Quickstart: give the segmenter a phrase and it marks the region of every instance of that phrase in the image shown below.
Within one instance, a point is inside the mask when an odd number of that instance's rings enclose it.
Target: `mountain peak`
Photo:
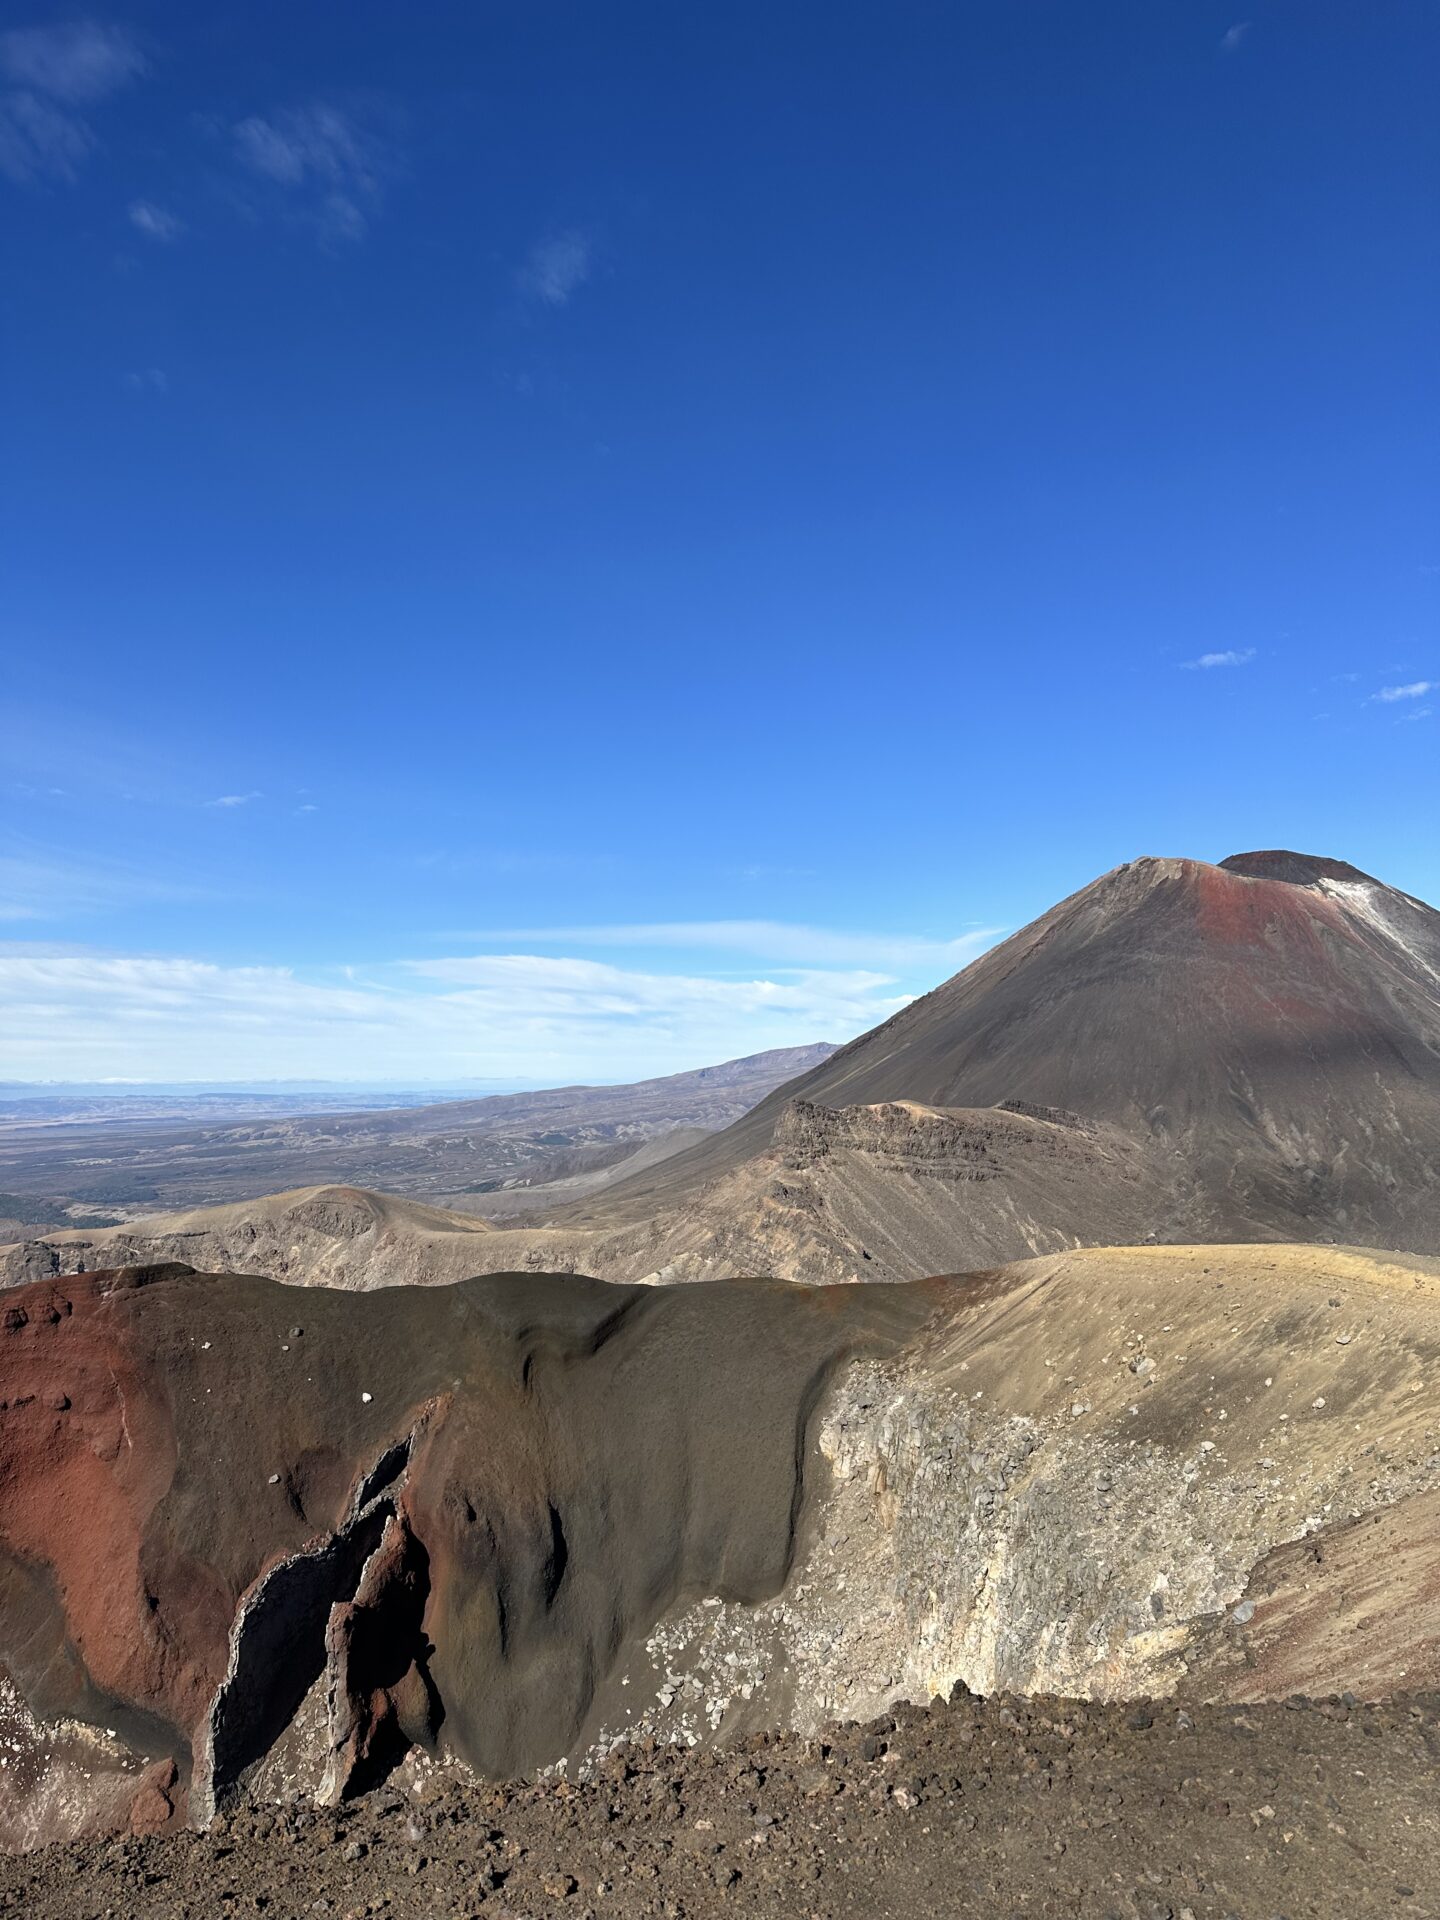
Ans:
[[[1218,863],[1223,870],[1245,878],[1273,880],[1301,886],[1313,886],[1324,880],[1373,885],[1381,884],[1346,861],[1279,849],[1237,853]]]

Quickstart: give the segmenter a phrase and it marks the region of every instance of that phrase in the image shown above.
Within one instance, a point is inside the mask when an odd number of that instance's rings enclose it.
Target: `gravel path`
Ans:
[[[722,1752],[628,1749],[591,1782],[458,1786],[437,1772],[413,1794],[384,1791],[334,1814],[303,1807],[234,1810],[208,1833],[74,1845],[0,1861],[0,1909],[36,1920],[184,1920],[254,1914],[400,1920],[583,1920],[763,1915],[768,1920],[1006,1920],[1015,1915],[1127,1920],[1360,1920],[1369,1915],[1440,1917],[1440,1694],[1407,1696],[1375,1708],[1334,1700],[1244,1708],[1104,1707],[1065,1701],[956,1698],[812,1741],[762,1735]]]

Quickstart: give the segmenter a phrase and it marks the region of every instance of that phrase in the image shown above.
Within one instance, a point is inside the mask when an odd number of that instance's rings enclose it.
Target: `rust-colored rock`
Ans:
[[[147,1770],[131,1810],[130,1831],[137,1836],[162,1832],[175,1821],[177,1810],[179,1772],[173,1759],[166,1758],[156,1762]]]

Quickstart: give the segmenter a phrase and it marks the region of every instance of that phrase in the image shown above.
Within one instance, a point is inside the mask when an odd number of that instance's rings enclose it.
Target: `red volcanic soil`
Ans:
[[[65,1642],[45,1648],[45,1658],[26,1675],[30,1699],[48,1714],[81,1715],[93,1700],[140,1703],[183,1726],[191,1725],[225,1670],[227,1633],[235,1602],[213,1570],[176,1550],[146,1551],[146,1528],[176,1478],[177,1437],[163,1382],[163,1360],[132,1339],[123,1314],[107,1307],[107,1292],[123,1296],[159,1277],[139,1269],[121,1276],[84,1276],[18,1291],[6,1300],[0,1344],[0,1479],[5,1491],[0,1536],[11,1561],[47,1570],[31,1601],[37,1615],[59,1600],[69,1626]],[[135,1630],[148,1616],[162,1615],[169,1631]]]
[[[1231,870],[1190,861],[1183,864],[1184,882],[1192,891],[1197,930],[1203,940],[1214,943],[1243,943],[1258,947],[1268,943],[1310,942],[1313,959],[1323,971],[1328,962],[1320,929],[1344,937],[1345,919],[1339,907],[1327,896],[1310,888],[1271,878],[1254,878],[1237,887]]]

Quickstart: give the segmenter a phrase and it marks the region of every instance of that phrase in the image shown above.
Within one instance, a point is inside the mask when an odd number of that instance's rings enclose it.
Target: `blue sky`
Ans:
[[[1062,895],[1127,857],[1283,844],[1336,854],[1440,901],[1436,318],[1439,13],[1429,0],[932,4],[305,4],[10,11],[0,45],[4,463],[0,463],[0,1077],[622,1078],[863,1028]]]

